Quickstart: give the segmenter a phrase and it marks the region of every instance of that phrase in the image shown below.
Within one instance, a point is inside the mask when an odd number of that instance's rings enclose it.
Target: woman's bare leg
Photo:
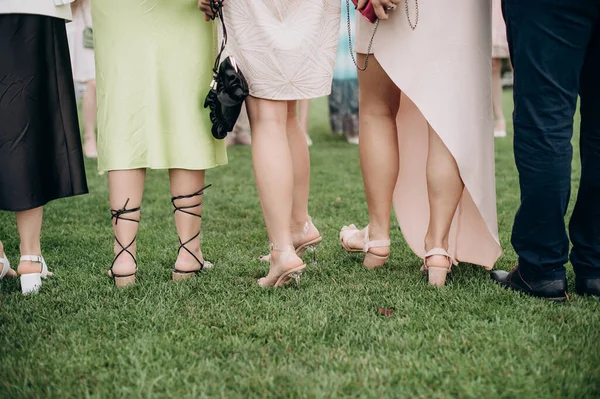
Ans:
[[[430,221],[425,240],[425,250],[428,251],[434,248],[448,249],[448,237],[452,221],[463,192],[464,187],[456,161],[437,133],[429,125],[429,149],[426,170],[428,193],[430,208]],[[433,256],[427,260],[428,266],[448,267],[448,259],[442,256]]]
[[[286,132],[288,113],[288,103],[281,101],[273,101],[249,97],[247,102],[252,134],[252,150],[254,170],[258,193],[270,241],[275,247],[288,248],[293,245],[290,229],[294,196],[294,171],[291,151]],[[285,263],[292,266],[303,262],[294,254],[286,255]],[[271,265],[280,263],[281,251],[271,251]],[[270,272],[266,279],[265,285],[272,285],[278,276]]]
[[[172,197],[187,196],[197,192],[204,187],[205,179],[205,170],[197,170],[171,169],[169,172],[171,193]],[[182,212],[175,212],[174,215],[178,235],[184,243],[196,235],[201,230],[201,218]],[[187,272],[199,270],[201,266],[195,258],[187,251],[183,249],[179,251],[176,263],[176,269]],[[201,215],[202,211],[202,203],[203,197],[200,195],[188,198],[183,198],[175,200],[176,207],[185,207],[186,211],[194,214]],[[200,247],[201,242],[200,235],[184,246],[189,250],[204,264],[203,256]]]
[[[493,110],[495,131],[497,135],[506,131],[506,124],[503,112],[502,99],[502,83],[501,79],[502,59],[498,58],[492,58],[492,88]]]
[[[135,169],[131,170],[117,170],[108,172],[110,205],[113,212],[119,210],[132,210],[141,206],[146,173],[146,169]],[[137,234],[139,224],[125,219],[140,220],[140,210],[129,213],[124,213],[120,219],[113,218],[112,221],[113,228],[116,239],[114,243],[114,253],[116,257],[122,250],[121,245],[125,247],[132,243],[128,249],[135,257],[136,253],[136,242],[133,242]],[[121,275],[126,276],[135,272],[135,260],[128,254],[124,251],[115,260],[113,270],[116,275]],[[117,244],[117,239],[122,244]]]
[[[312,141],[309,134],[309,122],[310,106],[311,100],[300,100],[298,102],[299,106],[299,110],[298,117],[300,125],[304,133],[306,142],[307,142],[308,146],[312,145]]]
[[[302,127],[299,122],[296,110],[296,101],[289,101],[287,109],[288,109],[286,130],[289,149],[292,159],[294,181],[293,190],[292,223],[292,228],[299,226],[302,228],[309,217],[308,206],[310,179],[310,157],[307,144]]]
[[[16,212],[16,219],[20,240],[20,252],[21,256],[28,255],[41,256],[41,232],[43,216],[43,206],[26,211]],[[24,261],[19,264],[17,269],[19,274],[41,273],[40,263],[28,261]]]
[[[359,118],[360,140],[359,144],[360,160],[366,195],[370,221],[370,230],[369,235],[371,240],[389,240],[390,222],[393,195],[399,172],[399,157],[397,129],[396,120],[400,102],[400,91],[385,72],[375,57],[371,56],[368,70],[359,73],[360,98]],[[363,235],[357,234],[348,241],[351,247],[362,248]],[[388,247],[371,248],[373,254],[384,256],[390,252]],[[365,63],[365,56],[359,53],[358,58],[359,63]]]
[[[96,82],[95,80],[89,80],[86,85],[86,90],[83,97],[83,110],[84,132],[84,152],[87,158],[97,158],[97,151],[95,131],[97,116]]]

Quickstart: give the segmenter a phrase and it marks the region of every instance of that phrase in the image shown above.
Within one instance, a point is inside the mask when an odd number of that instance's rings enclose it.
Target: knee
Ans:
[[[285,129],[287,122],[287,108],[286,104],[278,101],[273,101],[254,99],[248,106],[248,115],[252,126],[271,127],[281,128]]]
[[[359,107],[358,111],[361,117],[372,117],[380,119],[382,118],[394,120],[396,119],[399,109],[400,94],[395,98],[388,96],[364,96],[360,98]]]

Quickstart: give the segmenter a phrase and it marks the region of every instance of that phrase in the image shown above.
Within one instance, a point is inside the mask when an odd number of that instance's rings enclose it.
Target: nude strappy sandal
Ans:
[[[441,248],[434,248],[427,252],[424,257],[424,262],[421,271],[428,274],[428,280],[430,285],[438,287],[445,286],[447,274],[451,272],[452,267],[455,263],[451,256],[449,255],[447,251]],[[438,266],[429,266],[427,263],[428,259],[433,256],[442,256],[448,259],[448,267]]]
[[[391,242],[389,239],[385,240],[370,240],[369,233],[369,225],[365,228],[363,244],[363,248],[357,248],[351,247],[348,243],[349,239],[361,231],[353,224],[349,226],[344,226],[340,233],[340,242],[342,246],[347,252],[351,253],[364,252],[365,254],[363,265],[369,269],[372,269],[383,266],[390,255],[383,256],[377,255],[371,252],[370,249],[375,248],[379,248],[390,247]]]
[[[277,279],[272,278],[268,279],[268,275],[265,277],[258,280],[257,283],[264,288],[272,286],[276,288],[286,286],[294,280],[297,286],[299,286],[301,277],[307,266],[301,261],[296,265],[294,265],[284,270],[281,265],[286,263],[286,261],[290,255],[297,253],[293,245],[289,245],[281,246],[271,243],[270,248],[271,252],[278,251],[282,253],[279,259],[279,264],[274,264],[271,258],[270,261],[270,272],[276,269],[279,269],[280,274],[276,276]]]

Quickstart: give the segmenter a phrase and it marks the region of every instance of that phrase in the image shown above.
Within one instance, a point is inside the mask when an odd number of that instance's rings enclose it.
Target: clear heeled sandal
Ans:
[[[310,218],[305,222],[301,233],[294,236],[293,241],[296,254],[300,257],[303,257],[307,251],[312,254],[312,264],[317,264],[316,253],[318,247],[322,241],[322,237],[312,222],[312,218]],[[270,262],[270,255],[261,255],[258,261],[266,262]],[[308,234],[313,226],[316,233],[316,235],[310,236]]]
[[[294,281],[298,287],[299,286],[302,275],[306,268],[306,264],[300,259],[298,264],[287,266],[286,262],[291,255],[296,255],[296,250],[293,245],[287,245],[281,246],[271,243],[270,248],[271,252],[276,251],[281,252],[277,263],[273,263],[272,256],[270,259],[270,270],[266,277],[261,278],[257,282],[262,287],[268,287],[272,286],[276,288],[288,285]]]

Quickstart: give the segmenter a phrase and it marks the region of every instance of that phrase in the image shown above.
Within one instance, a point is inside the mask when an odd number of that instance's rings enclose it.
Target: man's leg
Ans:
[[[596,8],[590,0],[572,0],[567,2],[560,0],[503,0],[503,7],[512,62],[514,69],[514,94],[515,108],[513,116],[515,139],[514,145],[515,159],[520,178],[521,204],[516,216],[513,230],[512,243],[519,257],[519,268],[503,280],[511,279],[517,286],[508,284],[511,288],[527,287],[525,291],[540,296],[555,296],[556,292],[566,290],[564,265],[568,259],[569,242],[567,237],[564,220],[569,198],[572,151],[571,141],[573,129],[572,122],[578,97],[580,73],[593,28],[593,20],[589,15],[589,8]],[[548,292],[541,292],[534,281],[544,281],[542,291],[548,288]],[[546,285],[546,281],[560,281],[555,287]],[[501,278],[494,278],[502,283]]]
[[[570,224],[570,237],[573,244],[573,249],[571,253],[571,260],[577,275],[577,292],[600,295],[600,22],[600,2],[596,8],[596,27],[588,47],[580,79],[580,110],[581,114],[580,149],[582,168],[581,178],[577,201]]]

